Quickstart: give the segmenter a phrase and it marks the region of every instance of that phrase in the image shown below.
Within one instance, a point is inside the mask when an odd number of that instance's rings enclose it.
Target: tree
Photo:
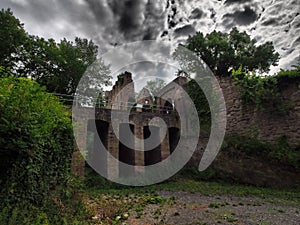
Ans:
[[[0,33],[0,65],[4,66],[5,67],[12,67],[14,62],[11,60],[13,56],[13,54],[18,54],[18,52],[22,51],[28,40],[28,38],[23,26],[23,25],[18,19],[14,17],[12,11],[9,9],[5,10],[1,8],[0,15],[0,28],[1,26]]]
[[[161,89],[165,86],[166,86],[166,84],[164,80],[157,78],[155,80],[147,81],[147,83],[145,87],[146,88],[150,91],[153,96],[157,96],[157,95]]]
[[[77,37],[74,42],[63,39],[58,43],[52,39],[46,40],[40,37],[27,34],[24,29],[21,23],[13,14],[10,9],[6,10],[2,9],[0,13],[0,23],[1,27],[0,34],[0,65],[9,69],[10,73],[17,77],[30,77],[40,84],[45,86],[49,92],[71,95],[75,93],[78,84],[81,78],[88,68],[97,60],[98,48],[93,41]],[[103,64],[101,74],[97,74],[96,67],[93,68],[94,78],[98,76],[97,83],[107,84],[110,78],[109,74],[104,74],[104,71],[109,73],[109,67]]]
[[[97,60],[98,47],[93,42],[86,39],[76,38],[74,42],[63,39],[60,43],[56,43],[53,39],[46,40],[38,37],[31,37],[31,45],[26,54],[23,61],[24,63],[24,67],[18,69],[18,73],[24,73],[28,76],[33,78],[39,83],[46,86],[49,92],[71,95],[75,93],[78,84],[81,78],[87,69],[93,62]]]
[[[186,45],[183,46],[197,54],[210,68],[215,75],[220,76],[227,76],[231,75],[231,69],[238,69],[241,65],[245,71],[250,71],[263,73],[269,71],[271,65],[276,66],[279,59],[279,54],[275,51],[272,42],[267,42],[258,46],[256,40],[250,38],[250,36],[245,32],[240,32],[234,27],[229,34],[215,31],[209,34],[205,35],[203,33],[199,32],[195,35],[188,38]]]

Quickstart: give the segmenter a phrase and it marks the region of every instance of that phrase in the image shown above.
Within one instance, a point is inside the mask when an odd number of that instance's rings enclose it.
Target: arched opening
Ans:
[[[144,99],[143,110],[143,112],[150,112],[151,111],[150,100],[148,99]]]
[[[165,102],[163,110],[163,113],[168,114],[172,112],[174,110],[172,102],[172,99],[168,98],[169,99]]]
[[[169,130],[169,141],[170,153],[171,155],[176,148],[178,144],[180,137],[180,129],[179,129],[175,127],[170,127]]]
[[[108,131],[109,123],[105,121],[99,120],[89,120],[88,122],[87,139],[87,143],[86,143],[88,153],[87,155],[88,159],[91,164],[92,167],[99,167],[100,164],[102,168],[107,168],[107,158],[101,157],[100,150],[103,151],[107,151],[108,141]],[[91,128],[95,126],[96,126],[96,132]],[[96,137],[98,136],[99,138]],[[105,173],[107,172],[106,170]]]
[[[161,145],[159,145],[153,149],[149,150],[151,146],[151,143],[144,141],[144,150],[145,148],[144,156],[144,160],[145,166],[152,165],[157,163],[161,161]],[[156,143],[160,143],[160,128],[155,126],[146,126],[143,128],[144,138],[145,139],[151,136],[153,138],[153,142]],[[151,134],[150,129],[150,127],[153,132]],[[146,150],[147,148],[147,152]]]
[[[129,165],[135,165],[135,161],[134,138],[134,125],[125,123],[119,125],[119,134],[122,139],[126,140],[126,143],[121,143],[123,142],[119,141],[119,161]],[[119,165],[119,175],[120,177],[133,176],[134,174],[134,169],[132,168],[129,170],[124,167],[120,164]],[[128,125],[129,127],[131,132],[128,132]]]

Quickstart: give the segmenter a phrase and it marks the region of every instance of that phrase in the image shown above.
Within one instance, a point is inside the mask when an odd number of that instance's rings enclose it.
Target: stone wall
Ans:
[[[281,137],[285,136],[290,144],[294,146],[300,144],[300,77],[283,79],[279,80],[279,84],[282,98],[280,105],[275,106],[263,104],[263,108],[256,110],[255,105],[248,105],[247,108],[242,105],[239,87],[231,77],[222,77],[218,79],[225,99],[227,112],[227,124],[226,135],[231,135],[235,134],[249,136],[272,143],[276,143]],[[131,73],[125,72],[119,76],[112,90],[105,93],[105,97],[107,101],[106,108],[117,110],[127,110],[128,106],[128,100],[135,100],[134,84]],[[185,77],[179,77],[167,85],[160,91],[156,100],[157,104],[156,108],[157,112],[164,109],[168,98],[177,108],[181,105],[175,101],[179,99],[178,89],[175,85],[181,85],[184,89],[187,81]],[[148,92],[142,97],[138,103],[143,104],[149,94]],[[149,105],[153,106],[152,98],[149,100]],[[185,105],[183,108],[186,109]]]
[[[227,124],[226,135],[236,134],[250,136],[258,138],[258,139],[272,143],[276,143],[281,136],[285,136],[290,144],[294,146],[300,144],[300,78],[290,78],[283,80],[279,80],[280,91],[282,98],[282,100],[278,106],[272,106],[272,104],[262,105],[264,108],[256,110],[253,105],[246,108],[242,106],[241,97],[238,86],[232,78],[227,77],[225,78],[220,78],[219,81],[226,102],[227,114]]]
[[[105,93],[106,107],[108,109],[123,110],[127,110],[129,106],[128,103],[129,102],[135,101],[135,96],[134,83],[132,79],[132,74],[126,71],[118,76],[118,80],[115,83],[111,91],[106,91]]]
[[[249,106],[247,110],[243,108],[239,88],[232,78],[220,78],[219,81],[226,102],[227,112],[227,121],[226,136],[236,135],[243,135],[253,137],[274,144],[284,135],[287,139],[288,143],[292,146],[298,146],[300,143],[300,78],[279,80],[279,85],[282,98],[281,104],[279,108],[271,105],[256,111],[254,106]],[[283,162],[270,161],[258,156],[251,156],[237,150],[233,147],[232,152],[221,150],[208,170],[199,174],[205,179],[218,179],[260,186],[279,187],[300,187],[300,173],[292,166]],[[188,165],[197,168],[199,164],[208,141],[208,137],[201,136],[196,150]]]

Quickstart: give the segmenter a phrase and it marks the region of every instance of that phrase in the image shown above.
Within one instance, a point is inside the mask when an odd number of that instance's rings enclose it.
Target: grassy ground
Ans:
[[[281,213],[299,208],[300,204],[300,189],[289,189],[267,188],[240,185],[221,182],[208,182],[199,180],[195,174],[190,176],[183,172],[167,181],[162,183],[144,187],[132,187],[124,186],[112,183],[94,174],[90,170],[87,174],[83,190],[86,195],[86,202],[93,218],[90,220],[91,224],[168,224],[165,219],[170,217],[185,220],[179,216],[175,217],[190,207],[190,212],[195,213],[195,208],[205,208],[208,214],[211,209],[217,211],[212,214],[216,219],[215,222],[222,218],[227,222],[231,224],[239,220],[233,216],[238,212],[238,207],[249,207],[245,210],[252,210],[250,207],[260,206],[269,204],[269,209],[263,208],[263,210],[271,210],[273,206],[281,206],[277,209],[274,209],[276,213]],[[193,192],[197,196],[208,196],[202,199],[206,204],[191,203],[184,199],[184,195],[193,196]],[[151,222],[141,222],[144,217],[151,218]],[[182,204],[176,201],[181,198]],[[291,207],[287,209],[281,209],[286,206]],[[185,208],[181,207],[184,201]],[[295,210],[294,214],[300,213]]]
[[[295,189],[281,188],[270,188],[241,185],[232,183],[218,182],[210,182],[198,180],[195,174],[191,176],[185,175],[190,171],[185,171],[162,183],[144,187],[132,187],[115,184],[89,171],[88,170],[85,190],[91,196],[101,194],[116,194],[127,195],[133,193],[139,194],[152,193],[163,190],[170,191],[182,191],[194,193],[195,192],[199,192],[203,195],[215,195],[238,196],[242,197],[253,196],[271,200],[274,201],[275,198],[278,201],[288,202],[290,204],[300,205],[300,188]]]

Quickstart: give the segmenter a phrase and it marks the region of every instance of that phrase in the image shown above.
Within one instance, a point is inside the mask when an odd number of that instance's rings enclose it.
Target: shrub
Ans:
[[[46,92],[45,89],[30,79],[26,78],[18,78],[8,76],[0,79],[0,178],[0,183],[1,187],[0,194],[0,207],[16,204],[22,201],[27,201],[36,205],[42,205],[50,190],[54,190],[57,185],[64,183],[68,175],[70,158],[73,150],[73,138],[70,114],[57,98]],[[3,68],[0,73],[4,73]]]

